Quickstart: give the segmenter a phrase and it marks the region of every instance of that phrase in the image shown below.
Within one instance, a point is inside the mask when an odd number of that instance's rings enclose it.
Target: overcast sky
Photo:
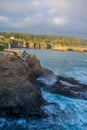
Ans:
[[[8,31],[25,32],[32,33],[39,34],[37,33],[45,34],[64,35],[68,35],[81,37],[87,39],[87,0],[0,0],[0,31]]]

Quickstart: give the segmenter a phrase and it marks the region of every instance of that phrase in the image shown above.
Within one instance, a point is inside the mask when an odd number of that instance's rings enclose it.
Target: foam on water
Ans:
[[[45,100],[53,104],[51,104],[44,106],[44,109],[48,111],[46,112],[50,113],[49,116],[50,117],[45,118],[33,119],[32,118],[26,119],[21,118],[19,119],[15,119],[7,118],[9,119],[1,118],[0,121],[0,128],[6,130],[24,130],[87,130],[87,101],[85,100],[74,99],[63,96],[56,94],[52,94],[48,92],[46,92],[42,90],[42,93]],[[55,102],[57,104],[54,104]]]
[[[63,52],[48,50],[31,50],[27,49],[27,52],[33,54],[35,54],[38,58],[39,59],[42,66],[51,70],[58,75],[62,75],[75,78],[76,79],[82,82],[87,84],[87,53],[85,52],[86,53],[72,52]]]
[[[72,98],[70,98],[56,94],[49,93],[42,90],[42,94],[45,100],[53,104],[48,105],[44,106],[44,108],[43,109],[49,113],[49,117],[45,118],[35,119],[30,118],[28,119],[19,118],[21,119],[4,118],[0,118],[0,130],[87,130],[87,100],[83,100]],[[36,54],[36,55],[40,61],[42,66],[49,69],[53,70],[56,74],[61,75],[68,77],[73,77],[81,82],[86,83],[87,83],[87,53],[83,53],[67,52],[60,52],[48,50],[44,51],[46,50],[28,50],[27,48],[27,52],[32,54]],[[39,80],[48,85],[49,85],[53,84],[56,80],[56,77],[49,77],[47,78],[41,77],[37,80]],[[56,105],[54,104],[55,102],[56,104]]]
[[[52,103],[53,102],[57,103],[60,107],[60,109],[61,110],[57,110],[57,114],[58,113],[56,117],[56,118],[60,119],[60,120],[63,124],[64,129],[70,129],[70,126],[76,130],[86,130],[87,128],[87,102],[86,100],[82,100],[78,99],[70,98],[56,94],[51,94],[47,92],[43,91],[42,93],[43,93],[44,98],[48,101]],[[55,112],[56,106],[55,109],[52,107],[51,106],[49,110],[49,106],[47,109],[50,111],[53,111],[50,109],[53,109],[54,114]],[[85,109],[84,107],[85,105]],[[59,114],[58,112],[59,111]]]
[[[37,78],[37,80],[44,84],[48,85],[49,86],[54,84],[57,80],[57,76],[53,74],[54,75],[50,75],[46,77],[41,77]]]

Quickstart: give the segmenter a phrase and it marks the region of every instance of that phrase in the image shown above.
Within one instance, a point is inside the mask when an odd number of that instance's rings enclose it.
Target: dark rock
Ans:
[[[26,61],[25,62],[20,59],[16,56],[14,55],[10,55],[10,53],[4,52],[0,52],[0,116],[7,116],[26,117],[35,116],[37,117],[44,116],[44,113],[42,109],[41,108],[43,104],[44,106],[45,101],[42,96],[40,88],[38,83],[35,86],[34,79],[35,79],[43,73],[43,70],[38,59],[35,56],[31,55],[28,56]]]
[[[46,86],[50,86],[54,84],[57,80],[57,77],[51,70],[45,69],[44,68],[43,72],[40,77],[37,78],[38,81],[41,81],[39,82]]]
[[[87,99],[87,85],[80,83],[74,79],[72,78],[66,78],[61,76],[57,76],[51,71],[47,69],[43,69],[40,64],[39,60],[33,55],[28,55],[26,61],[23,61],[18,57],[9,53],[5,52],[0,52],[0,116],[8,116],[25,117],[29,117],[31,116],[36,117],[40,117],[45,116],[44,110],[42,108],[43,105],[48,105],[45,103],[47,103],[43,98],[41,92],[41,87],[42,87],[46,90],[53,93],[60,94],[67,96],[74,97],[74,98]]]
[[[72,78],[67,78],[60,76],[58,76],[58,78],[57,82],[53,85],[49,87],[46,86],[45,88],[48,92],[49,91],[53,93],[60,94],[71,97],[75,98],[86,99],[87,99],[87,85],[80,83],[76,80]]]
[[[43,115],[43,111],[41,109],[41,105],[43,105],[44,101],[42,97],[40,89],[37,88],[33,86],[32,85],[29,81],[26,81],[22,83],[18,85],[18,84],[14,86],[12,86],[9,88],[1,88],[0,86],[0,110],[4,110],[4,111],[7,115],[14,116],[27,116],[25,117],[32,116],[41,116]],[[3,115],[1,111],[0,115]]]

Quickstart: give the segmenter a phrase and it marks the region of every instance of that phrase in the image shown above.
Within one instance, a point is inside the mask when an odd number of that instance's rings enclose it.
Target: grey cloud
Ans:
[[[34,33],[38,33],[61,34],[74,35],[74,33],[79,36],[80,35],[84,33],[85,35],[87,32],[87,13],[86,15],[87,10],[86,5],[87,7],[87,0],[31,0],[3,0],[1,1],[0,2],[0,27],[2,31],[6,30],[6,29],[10,31],[18,31]]]
[[[2,16],[0,16],[0,23],[7,22],[9,21],[8,17]]]
[[[33,1],[29,0],[24,1],[26,0],[2,0],[4,1],[0,1],[0,12],[5,15],[5,14],[10,15],[8,14],[12,15],[10,14],[17,15],[27,15],[37,11],[41,8],[40,7],[41,2],[38,0],[31,0]]]
[[[83,15],[86,19],[87,17],[87,13],[86,15],[87,9],[87,0],[59,0],[61,1],[55,0],[50,0],[50,3],[49,1],[48,3],[49,0],[45,0],[45,3],[48,10],[50,11],[54,10],[53,15],[61,15],[70,16],[68,15],[75,16],[79,16],[83,17]]]

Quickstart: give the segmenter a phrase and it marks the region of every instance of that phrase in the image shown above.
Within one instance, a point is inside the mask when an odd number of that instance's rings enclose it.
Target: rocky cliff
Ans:
[[[39,61],[36,57],[37,56],[28,54],[26,61],[22,61],[17,55],[15,55],[12,53],[0,51],[0,117],[4,116],[21,117],[31,117],[29,116],[39,117],[46,116],[46,114],[42,106],[49,104],[44,100],[44,99],[41,92],[41,88],[52,93],[60,94],[71,97],[85,99],[87,100],[87,85],[85,84],[79,83],[79,82],[72,78],[67,78],[60,76],[56,76],[52,71],[42,68]]]
[[[44,103],[45,102],[41,94],[41,91],[38,85],[33,85],[35,84],[31,83],[32,79],[34,80],[34,77],[36,80],[36,76],[37,77],[43,73],[43,71],[42,67],[41,67],[38,59],[33,55],[28,55],[27,59],[25,62],[23,61],[15,55],[7,52],[0,52],[0,116],[27,116],[41,116],[44,114],[42,109],[41,108],[41,107]]]
[[[14,41],[11,43],[11,47],[14,48],[22,48],[20,47],[24,48],[35,49],[52,49],[52,45],[48,43],[41,41],[43,42],[28,41],[30,42],[20,42]],[[4,44],[6,43],[2,43]],[[5,46],[6,45],[4,45],[4,46]]]

